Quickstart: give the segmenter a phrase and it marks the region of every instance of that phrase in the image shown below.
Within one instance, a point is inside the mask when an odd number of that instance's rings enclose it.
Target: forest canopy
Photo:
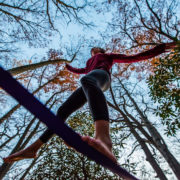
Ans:
[[[113,152],[121,166],[140,179],[180,179],[179,165],[180,155],[179,141],[180,133],[180,108],[179,70],[180,60],[180,17],[179,12],[180,4],[178,0],[103,0],[99,1],[91,0],[70,1],[52,0],[28,0],[20,1],[0,0],[0,64],[18,81],[56,115],[58,109],[77,88],[81,86],[80,80],[83,75],[78,75],[67,70],[65,63],[70,63],[75,68],[85,68],[87,60],[91,57],[90,49],[97,46],[105,49],[107,53],[118,53],[130,56],[153,48],[160,44],[174,42],[177,46],[170,51],[144,61],[133,63],[117,63],[113,65],[111,72],[111,88],[104,93],[107,100],[110,118],[110,130],[113,146]],[[39,149],[36,158],[9,163],[5,163],[2,158],[10,155],[27,147],[37,140],[47,128],[43,123],[0,88],[0,179],[69,179],[119,179],[119,177],[81,154],[66,146],[61,138],[55,135]],[[94,136],[95,127],[88,104],[85,105],[67,119],[67,125],[82,135]]]

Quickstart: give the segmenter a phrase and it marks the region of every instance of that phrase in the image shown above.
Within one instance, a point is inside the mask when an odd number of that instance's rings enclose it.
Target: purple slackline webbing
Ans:
[[[138,179],[130,174],[124,169],[96,150],[90,146],[86,143],[82,141],[81,137],[76,133],[69,127],[64,123],[61,121],[49,110],[30,93],[18,82],[11,76],[9,72],[5,71],[0,65],[0,86],[8,93],[12,96],[22,105],[27,109],[45,124],[51,130],[79,152],[85,155],[96,162],[97,163],[101,165],[122,177],[126,179],[133,180],[138,180]]]

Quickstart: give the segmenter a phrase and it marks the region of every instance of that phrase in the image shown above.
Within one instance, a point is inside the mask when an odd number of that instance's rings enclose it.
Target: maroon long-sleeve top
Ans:
[[[66,64],[66,68],[70,71],[79,74],[86,74],[91,71],[95,69],[99,69],[100,68],[106,70],[110,75],[110,70],[115,63],[132,63],[144,60],[160,55],[160,54],[165,52],[165,50],[166,44],[160,44],[152,49],[144,52],[133,55],[128,56],[123,54],[107,53],[104,54],[102,53],[97,54],[92,57],[87,61],[86,66],[85,68],[75,68],[71,66],[68,64]]]

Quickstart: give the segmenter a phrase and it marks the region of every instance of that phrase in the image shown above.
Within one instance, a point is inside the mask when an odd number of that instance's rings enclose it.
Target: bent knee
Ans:
[[[98,86],[97,83],[96,79],[92,77],[87,76],[83,76],[85,77],[82,77],[80,81],[83,87],[84,86],[88,86],[86,85],[93,86]]]

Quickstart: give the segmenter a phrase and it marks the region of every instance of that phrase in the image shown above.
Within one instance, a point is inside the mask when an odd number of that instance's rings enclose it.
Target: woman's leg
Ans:
[[[80,87],[74,92],[72,94],[61,106],[58,110],[57,115],[61,121],[66,121],[67,117],[72,113],[84,105],[87,101],[83,90],[82,87]],[[39,137],[41,138],[38,139],[32,144],[25,149],[24,149],[9,156],[5,158],[3,158],[5,162],[10,163],[14,161],[16,161],[27,158],[35,158],[38,150],[39,150],[41,146],[49,140],[54,134],[53,132],[48,129]]]
[[[105,91],[110,84],[110,80],[109,76],[105,71],[101,70],[96,70],[91,72],[87,75],[82,78],[81,81],[82,87],[75,91],[61,107],[58,111],[58,115],[61,120],[65,121],[68,116],[73,112],[79,108],[85,103],[87,98],[93,118],[95,122],[95,139],[85,136],[81,138],[95,148],[114,161],[116,161],[116,159],[112,152],[112,145],[111,140],[109,134],[109,117],[107,105],[106,100],[102,91]],[[27,148],[8,157],[4,159],[6,163],[7,162],[11,162],[29,157],[27,156],[28,152],[32,159],[32,152],[34,152],[34,157],[35,157],[37,150],[41,147],[43,143],[47,142],[49,138],[51,138],[53,134],[51,131],[47,130],[37,141]]]
[[[81,86],[80,88],[79,88],[71,94],[71,95],[60,107],[57,112],[57,116],[61,122],[62,120],[64,123],[70,114],[71,114],[83,106],[87,101],[83,90]],[[54,133],[48,129],[40,136],[39,140],[40,139],[43,143],[45,143],[52,137]]]
[[[99,151],[103,154],[110,158],[112,161],[117,162],[116,158],[112,152],[112,143],[109,132],[109,122],[105,120],[99,120],[95,121],[95,137],[93,138],[87,136],[83,136],[82,139],[83,140],[89,144],[89,145],[93,147]]]
[[[116,159],[112,152],[112,143],[109,132],[109,117],[107,103],[105,97],[103,93],[108,87],[110,84],[110,80],[109,76],[105,71],[101,70],[95,70],[90,73],[82,78],[81,81],[82,87],[86,96],[95,124],[95,138],[91,138],[87,136],[82,137],[82,139],[88,143],[90,145],[108,157],[112,160],[116,162]]]

